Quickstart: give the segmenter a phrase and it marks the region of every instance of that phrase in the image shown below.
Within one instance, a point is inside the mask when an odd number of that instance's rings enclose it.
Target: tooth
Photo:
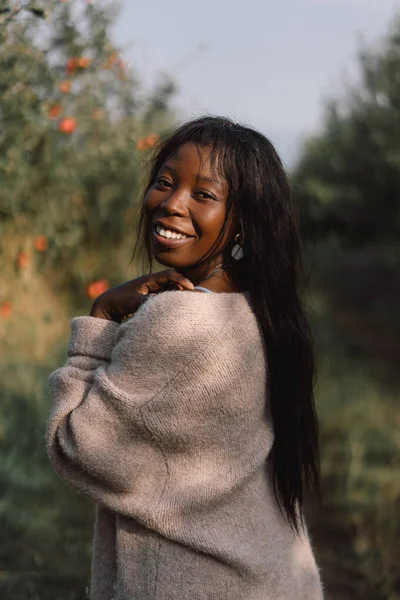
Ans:
[[[184,234],[179,233],[172,230],[168,230],[163,229],[161,225],[157,224],[156,227],[156,232],[161,236],[168,239],[170,238],[175,239],[186,239],[188,236]]]

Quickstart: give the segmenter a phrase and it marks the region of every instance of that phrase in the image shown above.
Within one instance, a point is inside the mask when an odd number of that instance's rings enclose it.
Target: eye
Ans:
[[[167,179],[163,177],[157,177],[154,184],[163,187],[167,187],[172,186],[172,183]]]
[[[199,196],[203,199],[209,199],[216,200],[216,198],[208,192],[202,191],[198,191],[194,194],[197,196]]]

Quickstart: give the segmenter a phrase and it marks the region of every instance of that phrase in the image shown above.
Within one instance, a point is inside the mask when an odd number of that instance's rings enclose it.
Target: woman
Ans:
[[[183,125],[158,147],[144,194],[139,228],[152,266],[153,257],[169,269],[140,277],[103,293],[94,303],[89,317],[73,318],[67,364],[50,375],[53,405],[48,424],[48,453],[56,471],[78,490],[95,501],[97,509],[93,548],[91,600],[321,600],[322,588],[302,515],[303,494],[318,485],[318,436],[313,401],[314,364],[311,337],[298,294],[301,253],[297,214],[286,174],[272,145],[262,134],[222,118],[205,117]]]

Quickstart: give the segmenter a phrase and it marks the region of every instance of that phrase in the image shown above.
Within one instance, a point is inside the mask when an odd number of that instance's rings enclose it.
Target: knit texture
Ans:
[[[49,383],[53,402],[47,428],[47,450],[54,469],[67,482],[97,503],[93,546],[91,600],[321,600],[323,596],[319,574],[306,531],[296,537],[281,514],[273,494],[268,459],[274,437],[266,396],[266,354],[261,333],[247,294],[229,293],[206,294],[183,291],[158,293],[139,308],[135,315],[121,325],[92,317],[74,317],[66,365],[50,374]]]

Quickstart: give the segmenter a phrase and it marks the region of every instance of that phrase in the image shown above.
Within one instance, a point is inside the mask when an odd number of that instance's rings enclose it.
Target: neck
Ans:
[[[223,259],[221,255],[209,263],[205,266],[198,267],[198,266],[183,268],[178,271],[191,280],[195,286],[199,285],[207,288],[214,292],[231,292],[240,293],[240,290],[234,285],[230,271],[230,266]],[[217,269],[219,270],[214,273],[211,273]],[[225,266],[220,269],[223,265]]]
[[[215,276],[214,275],[213,271],[216,271],[215,275],[219,275],[224,273],[223,263],[222,258],[217,259],[204,266],[200,266],[188,267],[180,269],[179,268],[179,272],[192,281],[194,285],[201,285],[204,281],[208,281]]]

